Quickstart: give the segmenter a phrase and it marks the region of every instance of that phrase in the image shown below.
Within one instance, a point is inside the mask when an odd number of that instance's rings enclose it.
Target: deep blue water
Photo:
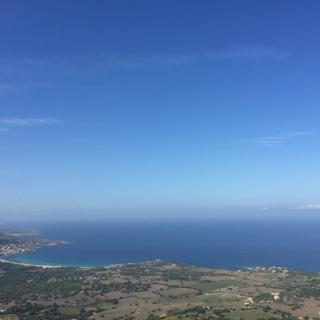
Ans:
[[[17,261],[29,263],[83,266],[101,266],[119,263],[138,262],[158,258],[170,261],[187,263],[201,266],[239,268],[249,266],[284,266],[311,271],[320,271],[320,220],[305,221],[297,220],[274,220],[216,221],[212,220],[200,221],[189,220],[185,221],[141,221],[86,222],[45,224],[38,226],[45,238],[69,240],[73,243],[65,246],[51,247],[46,247],[32,253],[12,257]]]

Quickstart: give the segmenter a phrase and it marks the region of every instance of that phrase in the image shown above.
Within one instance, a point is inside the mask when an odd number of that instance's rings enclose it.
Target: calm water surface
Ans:
[[[102,266],[119,263],[138,262],[158,258],[166,260],[203,266],[237,268],[249,266],[286,266],[311,271],[320,271],[320,221],[215,221],[211,220],[203,221],[133,221],[87,222],[45,224],[38,226],[44,238],[68,240],[73,243],[65,246],[51,247],[46,247],[32,253],[12,257],[15,261],[30,263],[81,266]]]

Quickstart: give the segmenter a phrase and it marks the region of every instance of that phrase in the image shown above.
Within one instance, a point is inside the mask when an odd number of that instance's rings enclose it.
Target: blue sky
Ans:
[[[226,211],[241,214],[252,209],[256,214],[293,210],[299,213],[320,209],[319,174],[320,64],[319,17],[320,3],[316,1],[162,1],[78,1],[2,1],[0,5],[0,214],[4,217],[96,217],[126,214],[134,216],[143,213],[147,215],[212,215]]]

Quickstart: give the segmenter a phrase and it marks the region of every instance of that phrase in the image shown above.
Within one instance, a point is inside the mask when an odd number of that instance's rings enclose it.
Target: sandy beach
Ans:
[[[58,265],[45,265],[37,264],[33,264],[18,262],[7,259],[0,258],[0,262],[4,263],[8,263],[17,265],[33,267],[48,268],[61,268],[64,266]]]

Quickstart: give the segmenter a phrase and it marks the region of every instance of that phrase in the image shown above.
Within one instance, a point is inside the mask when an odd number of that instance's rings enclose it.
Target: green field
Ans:
[[[222,288],[235,287],[242,288],[246,285],[242,282],[237,280],[219,280],[221,281],[202,282],[196,285],[194,288],[200,290],[202,294],[203,293],[209,293],[215,290],[222,289]]]
[[[15,315],[0,315],[0,320],[19,320],[19,318]]]

